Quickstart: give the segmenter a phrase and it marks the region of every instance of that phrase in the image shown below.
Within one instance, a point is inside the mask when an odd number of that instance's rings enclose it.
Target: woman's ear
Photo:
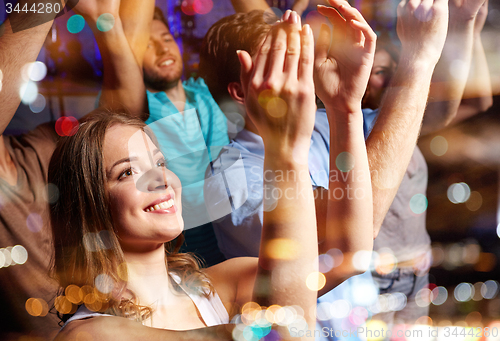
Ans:
[[[228,84],[227,88],[228,92],[233,100],[240,104],[244,105],[244,102],[245,98],[242,86],[239,82],[232,82]]]

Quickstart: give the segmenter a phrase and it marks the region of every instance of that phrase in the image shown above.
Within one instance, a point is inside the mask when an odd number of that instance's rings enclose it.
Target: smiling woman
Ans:
[[[173,253],[166,259],[170,271],[177,274],[188,287],[203,287],[207,296],[213,290],[205,275],[201,272],[195,259],[187,254],[175,254],[172,242],[163,247],[163,243],[172,241],[182,232],[183,224],[180,210],[181,190],[179,179],[165,167],[163,156],[155,144],[156,138],[143,122],[120,115],[102,113],[89,116],[74,136],[63,141],[55,151],[49,167],[49,181],[59,188],[60,193],[59,200],[50,207],[56,254],[53,270],[63,289],[72,286],[96,288],[98,279],[104,274],[113,289],[106,292],[95,292],[101,304],[95,305],[91,298],[82,297],[82,303],[92,300],[90,307],[99,312],[109,311],[114,315],[131,317],[140,321],[150,317],[151,309],[139,304],[126,284],[134,259],[133,254],[152,252],[161,253],[160,259],[164,259],[165,249]],[[75,311],[76,305],[67,310],[61,320],[66,321]]]

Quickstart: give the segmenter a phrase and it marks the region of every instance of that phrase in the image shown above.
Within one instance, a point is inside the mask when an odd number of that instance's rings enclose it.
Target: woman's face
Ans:
[[[104,165],[107,179],[106,189],[109,196],[112,218],[123,250],[136,252],[149,250],[159,247],[164,243],[173,240],[182,232],[184,224],[181,213],[181,184],[176,175],[166,168],[164,156],[145,133],[137,127],[119,124],[108,129],[105,136],[103,150]]]
[[[387,51],[382,49],[376,51],[374,58],[374,62],[368,84],[367,90],[363,99],[363,107],[374,109],[377,109],[380,105],[381,100],[384,93],[396,68],[396,64]]]

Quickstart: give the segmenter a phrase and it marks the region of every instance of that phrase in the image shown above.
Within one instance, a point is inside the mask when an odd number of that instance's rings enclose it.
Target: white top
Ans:
[[[193,302],[197,308],[203,320],[207,326],[212,326],[229,323],[229,316],[218,294],[215,292],[211,295],[208,298],[202,295],[189,294],[180,284],[180,278],[175,274],[169,274],[172,278]],[[90,311],[85,305],[81,305],[73,316],[66,321],[61,330],[70,322],[76,320],[89,318],[99,316],[115,316],[113,315]]]

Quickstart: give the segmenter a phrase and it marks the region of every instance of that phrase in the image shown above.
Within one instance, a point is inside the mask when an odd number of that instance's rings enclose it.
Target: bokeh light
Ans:
[[[26,223],[27,226],[30,231],[36,233],[42,230],[43,226],[43,220],[41,216],[39,214],[35,213],[30,213],[27,218]]]
[[[28,253],[26,249],[21,245],[17,245],[12,248],[12,249],[10,253],[13,262],[20,265],[25,264],[28,258]]]
[[[447,193],[448,198],[451,202],[455,204],[462,203],[466,202],[469,199],[471,192],[470,188],[466,183],[462,182],[460,183],[455,183],[449,186]]]
[[[412,212],[416,214],[420,214],[426,211],[428,206],[428,201],[425,195],[423,194],[415,194],[410,200],[410,201],[409,205]]]
[[[499,290],[499,285],[497,281],[493,280],[489,280],[485,282],[484,282],[482,286],[481,287],[481,294],[483,298],[487,299],[491,299],[495,298]]]
[[[194,0],[183,0],[181,4],[181,11],[185,14],[189,16],[192,16],[196,14],[195,10],[194,9]]]
[[[320,254],[317,259],[317,263],[319,266],[319,270],[321,273],[325,273],[329,271],[333,268],[334,264],[334,260],[332,256],[328,254]]]
[[[41,94],[38,94],[34,101],[30,103],[29,104],[30,110],[35,113],[39,113],[44,110],[46,105],[46,101],[45,97]]]
[[[307,277],[306,281],[306,285],[310,291],[316,291],[320,290],[325,286],[326,282],[326,278],[324,274],[320,272],[311,272]]]
[[[46,301],[40,298],[30,298],[26,301],[25,306],[25,308],[28,313],[32,316],[39,316],[41,317],[46,316],[49,311],[49,309],[48,305]]]
[[[431,140],[430,145],[431,152],[437,156],[441,156],[445,154],[447,152],[448,148],[448,144],[447,139],[441,136],[436,136]]]
[[[109,13],[105,13],[101,15],[97,19],[96,23],[97,29],[102,32],[106,32],[110,30],[114,27],[115,21],[115,19],[113,15]]]
[[[445,303],[448,297],[448,292],[446,288],[441,286],[439,286],[432,289],[432,296],[431,301],[434,305],[438,306],[441,305]]]
[[[355,253],[353,257],[352,261],[354,268],[360,271],[364,271],[368,270],[369,266],[370,266],[372,253],[371,251],[360,250]]]
[[[65,289],[65,295],[69,302],[70,302],[77,305],[81,303],[83,300],[83,293],[79,287],[75,285],[68,285]]]
[[[430,305],[433,296],[431,290],[427,288],[423,288],[418,291],[415,298],[415,303],[420,307],[426,307]]]
[[[476,191],[472,191],[470,196],[468,200],[466,202],[466,207],[471,211],[476,211],[480,208],[481,208],[483,201],[483,199],[480,193]]]
[[[352,308],[351,303],[348,301],[344,299],[340,299],[335,301],[331,304],[330,311],[331,316],[335,318],[344,318],[348,316]]]
[[[38,93],[38,88],[37,86],[34,82],[30,81],[29,82],[23,83],[20,88],[19,94],[22,102],[23,104],[28,105],[36,100]]]
[[[363,325],[361,324],[365,323],[369,316],[369,313],[367,309],[363,307],[359,306],[357,306],[352,309],[349,315],[349,320],[353,325],[358,326]]]
[[[77,119],[75,117],[69,116],[63,116],[65,117],[61,117],[56,121],[55,128],[55,129],[58,135],[63,136],[73,136],[77,132],[79,127],[79,123]]]
[[[54,306],[59,313],[64,314],[68,314],[72,313],[73,310],[76,311],[76,307],[65,297],[67,296],[57,296],[54,302]]]
[[[366,332],[363,334],[366,334],[366,340],[369,341],[377,341],[384,340],[387,335],[388,327],[386,323],[384,321],[380,320],[371,320],[366,323]]]
[[[355,165],[355,159],[354,157],[351,153],[347,152],[341,152],[336,158],[336,165],[339,170],[343,172],[347,172],[353,169]]]
[[[299,247],[296,242],[290,239],[280,238],[270,240],[265,247],[265,251],[267,256],[273,259],[277,259],[286,260],[295,259],[297,255],[297,251]]]
[[[85,22],[84,18],[80,15],[77,14],[70,17],[67,22],[67,30],[71,33],[75,34],[78,33],[83,30],[84,26],[85,26]]]
[[[43,62],[39,61],[34,61],[36,62],[31,62],[24,65],[21,71],[21,73],[23,80],[27,82],[31,80],[35,82],[40,81],[45,78],[45,77],[47,73],[47,68],[45,64]]]
[[[193,5],[193,9],[195,13],[202,15],[208,14],[213,8],[213,4],[212,0],[194,0]]]
[[[111,292],[114,288],[115,283],[114,282],[112,278],[108,275],[104,274],[99,274],[95,279],[94,284],[95,282],[95,287],[102,293],[107,294],[111,293]]]
[[[329,302],[322,302],[317,305],[316,310],[316,318],[321,321],[326,321],[331,319],[332,317],[330,310],[331,308],[331,303]],[[314,307],[312,307],[312,311],[314,312]]]
[[[266,107],[267,113],[271,116],[275,118],[279,118],[285,116],[287,112],[288,109],[287,104],[282,98],[276,97],[272,97],[267,103]]]
[[[459,302],[466,302],[472,299],[472,298],[474,294],[474,287],[469,283],[461,283],[455,287],[454,294],[455,299]]]

